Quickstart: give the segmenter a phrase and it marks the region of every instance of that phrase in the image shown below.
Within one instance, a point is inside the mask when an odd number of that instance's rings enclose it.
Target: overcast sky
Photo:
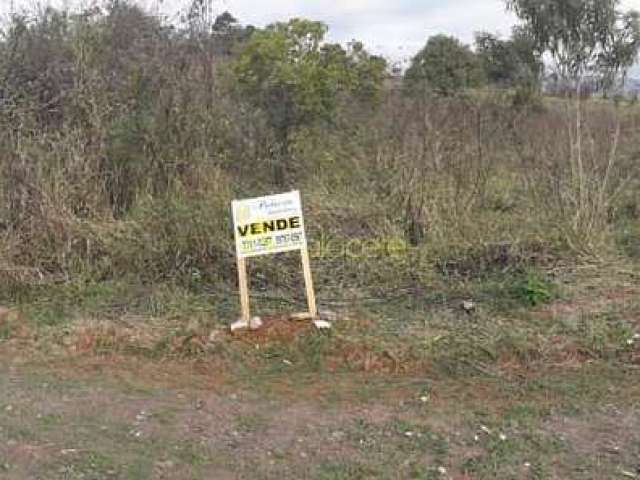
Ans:
[[[285,20],[291,17],[301,16],[324,21],[330,26],[330,40],[344,42],[354,39],[362,40],[369,50],[395,60],[409,59],[424,44],[429,36],[438,33],[445,33],[457,36],[467,43],[472,41],[474,32],[484,30],[508,35],[516,19],[505,11],[504,0],[214,0],[218,11],[228,10],[243,23],[262,26],[277,20]],[[163,14],[173,15],[190,2],[186,0],[139,0],[138,3],[153,9],[157,1]],[[10,11],[12,1],[15,9],[38,2],[46,4],[48,0],[0,0],[0,15]],[[50,0],[55,4],[90,4],[93,0]],[[640,9],[640,0],[623,0],[624,7]]]

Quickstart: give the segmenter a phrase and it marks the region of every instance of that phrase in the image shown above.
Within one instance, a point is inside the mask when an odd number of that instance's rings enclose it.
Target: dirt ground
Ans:
[[[201,363],[160,363],[132,358],[81,357],[56,363],[24,362],[14,351],[0,362],[0,479],[240,479],[249,478],[282,479],[446,478],[455,479],[496,478],[639,478],[640,470],[640,370],[623,371],[608,364],[586,364],[573,371],[551,371],[528,378],[478,378],[459,381],[360,374],[279,375],[238,382],[221,379]]]
[[[219,330],[210,336],[195,329],[158,339],[149,333],[168,330],[160,324],[87,322],[37,329],[16,311],[5,310],[0,347],[0,480],[35,479],[307,479],[330,480],[363,479],[640,479],[640,293],[636,284],[627,283],[600,294],[597,286],[533,310],[509,311],[506,319],[483,309],[473,316],[444,311],[433,315],[430,326],[420,316],[400,334],[375,330],[382,323],[350,317],[338,322],[332,337],[298,324],[291,327],[276,321],[262,332],[237,336]],[[446,336],[434,334],[444,320],[455,329]],[[431,357],[414,355],[429,350]],[[372,332],[361,339],[356,332]]]

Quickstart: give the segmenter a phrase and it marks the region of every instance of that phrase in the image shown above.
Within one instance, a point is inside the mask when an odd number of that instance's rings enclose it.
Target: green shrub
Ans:
[[[548,303],[556,297],[556,288],[550,280],[536,271],[529,271],[526,275],[515,283],[512,292],[515,298],[525,304],[533,307]]]

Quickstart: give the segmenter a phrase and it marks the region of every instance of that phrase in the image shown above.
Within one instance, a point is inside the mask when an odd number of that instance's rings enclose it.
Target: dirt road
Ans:
[[[572,372],[553,372],[529,378],[472,378],[452,380],[388,377],[360,374],[275,375],[236,382],[222,380],[201,364],[156,363],[132,358],[79,358],[52,363],[23,363],[12,354],[0,364],[0,479],[235,479],[494,478],[636,478],[640,473],[640,391],[638,370],[623,371],[607,364],[587,364]]]

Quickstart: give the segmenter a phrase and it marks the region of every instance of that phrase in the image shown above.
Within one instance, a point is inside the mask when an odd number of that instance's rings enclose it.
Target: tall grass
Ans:
[[[136,7],[119,1],[106,9],[75,14],[47,9],[30,17],[16,17],[5,27],[0,52],[0,281],[3,296],[51,282],[99,282],[125,278],[135,283],[174,282],[190,288],[195,283],[229,288],[235,280],[229,208],[231,198],[276,192],[269,173],[275,141],[262,115],[238,99],[223,72],[229,53],[228,38],[170,27]],[[312,242],[323,236],[338,243],[356,239],[401,239],[410,247],[404,256],[345,259],[344,255],[328,255],[313,261],[320,289],[342,290],[345,286],[392,287],[427,284],[442,274],[471,275],[517,263],[553,262],[559,258],[618,256],[613,235],[618,223],[638,222],[640,207],[640,150],[637,140],[640,112],[637,108],[592,102],[582,105],[582,126],[577,130],[571,104],[551,99],[536,105],[514,108],[507,93],[479,92],[448,98],[408,98],[391,87],[376,113],[357,111],[346,97],[332,126],[320,125],[297,129],[291,143],[293,165],[287,187],[302,188]],[[298,289],[288,270],[296,259],[285,257],[281,263],[257,262],[254,268],[265,284]]]

